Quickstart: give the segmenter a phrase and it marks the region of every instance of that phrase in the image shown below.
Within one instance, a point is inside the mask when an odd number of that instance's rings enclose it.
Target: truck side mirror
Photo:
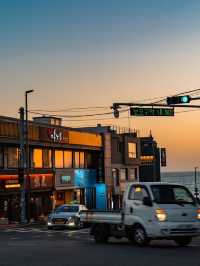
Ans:
[[[152,206],[153,206],[152,202],[150,198],[151,197],[147,197],[147,196],[143,198],[143,205],[151,207]]]

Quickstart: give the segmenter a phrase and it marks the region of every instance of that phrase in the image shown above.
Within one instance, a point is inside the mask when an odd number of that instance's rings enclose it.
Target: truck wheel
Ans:
[[[174,239],[175,243],[180,246],[187,246],[191,243],[192,239],[192,237],[186,237],[188,236],[184,237],[178,237]]]
[[[139,246],[145,246],[149,244],[150,243],[150,239],[148,238],[146,233],[143,227],[139,225],[135,226],[133,229],[134,231],[133,232],[134,242]]]
[[[105,226],[99,225],[97,225],[94,230],[94,236],[95,242],[99,244],[103,243],[107,243],[108,239],[108,234],[106,229]]]

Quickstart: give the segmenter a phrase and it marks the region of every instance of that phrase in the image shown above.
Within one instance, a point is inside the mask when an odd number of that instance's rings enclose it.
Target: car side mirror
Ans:
[[[152,206],[153,206],[152,202],[150,198],[151,197],[147,197],[147,196],[143,198],[143,205],[151,207]]]

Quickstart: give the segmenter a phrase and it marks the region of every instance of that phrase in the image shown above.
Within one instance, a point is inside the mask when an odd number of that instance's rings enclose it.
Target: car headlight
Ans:
[[[197,212],[197,219],[200,220],[200,209],[198,209]]]
[[[67,224],[72,226],[75,225],[75,221],[74,217],[69,217],[67,223]]]
[[[156,218],[159,220],[157,221],[163,222],[167,220],[167,215],[165,210],[160,208],[156,209]]]

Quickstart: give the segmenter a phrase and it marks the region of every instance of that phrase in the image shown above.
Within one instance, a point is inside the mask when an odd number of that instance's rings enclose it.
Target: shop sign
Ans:
[[[61,142],[63,139],[63,135],[62,131],[61,131],[57,128],[48,128],[47,131],[48,135],[51,140],[53,140],[53,142]]]
[[[51,188],[53,185],[53,175],[51,174],[40,174],[36,175],[30,175],[30,186],[33,190],[34,189]]]

